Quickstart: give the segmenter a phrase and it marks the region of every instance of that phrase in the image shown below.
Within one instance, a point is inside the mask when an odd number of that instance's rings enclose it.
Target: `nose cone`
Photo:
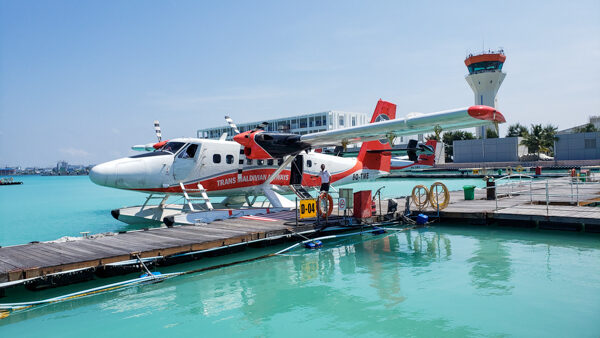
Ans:
[[[107,162],[95,166],[90,170],[89,177],[92,182],[99,185],[104,186],[113,186],[116,178],[116,164],[113,162]]]
[[[250,131],[246,131],[246,132],[238,134],[237,135],[233,137],[234,141],[235,141],[241,145],[247,147],[249,147],[251,142],[250,139]]]

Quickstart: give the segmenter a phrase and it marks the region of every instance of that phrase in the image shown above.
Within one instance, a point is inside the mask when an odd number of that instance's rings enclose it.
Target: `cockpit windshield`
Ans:
[[[156,151],[168,152],[172,154],[174,154],[186,143],[182,142],[168,142],[161,148]]]

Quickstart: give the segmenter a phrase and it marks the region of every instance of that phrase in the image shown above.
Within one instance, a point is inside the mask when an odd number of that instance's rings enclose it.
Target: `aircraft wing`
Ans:
[[[376,122],[365,125],[335,130],[313,133],[301,136],[300,141],[314,147],[320,147],[344,145],[381,139],[397,136],[412,135],[433,132],[436,125],[439,125],[443,131],[466,128],[505,122],[505,118],[500,112],[493,108],[488,106],[473,106],[463,108],[448,110],[425,114],[416,113],[407,115],[407,117]],[[393,108],[395,111],[395,104]]]

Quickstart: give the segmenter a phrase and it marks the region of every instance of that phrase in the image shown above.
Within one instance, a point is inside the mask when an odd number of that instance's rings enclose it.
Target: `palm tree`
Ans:
[[[539,155],[542,142],[543,128],[541,124],[533,125],[532,123],[530,132],[525,136],[524,136],[522,142],[521,140],[521,145],[527,146],[529,153],[534,153]]]
[[[531,129],[527,135],[523,137],[521,144],[527,146],[530,153],[536,153],[538,156],[540,153],[553,154],[554,141],[557,139],[556,134],[558,128],[554,126],[549,124],[543,127],[541,124],[532,124]]]
[[[556,137],[557,129],[557,127],[550,124],[548,124],[543,128],[542,135],[542,141],[541,148],[543,148],[544,152],[549,155],[553,156],[553,150],[555,141],[559,138]]]
[[[508,127],[508,131],[506,137],[524,137],[529,133],[526,127],[520,124],[521,123],[518,123],[511,125]]]

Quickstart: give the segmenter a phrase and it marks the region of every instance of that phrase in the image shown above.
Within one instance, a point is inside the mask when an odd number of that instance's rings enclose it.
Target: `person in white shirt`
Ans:
[[[325,169],[325,165],[321,163],[321,170],[318,176],[321,178],[321,186],[320,191],[323,192],[328,192],[330,183],[331,174]]]

